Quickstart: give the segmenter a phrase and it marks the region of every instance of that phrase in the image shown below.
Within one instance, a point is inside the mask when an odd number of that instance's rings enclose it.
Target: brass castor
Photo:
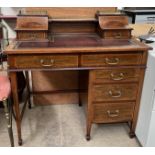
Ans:
[[[31,104],[29,104],[28,107],[30,110],[32,108]]]
[[[88,142],[91,138],[90,135],[86,135],[86,139]]]
[[[83,106],[82,105],[82,103],[79,103],[79,107]]]
[[[135,133],[134,132],[130,132],[129,135],[130,138],[134,138],[135,137]]]
[[[21,138],[18,142],[19,146],[22,146],[23,143]]]

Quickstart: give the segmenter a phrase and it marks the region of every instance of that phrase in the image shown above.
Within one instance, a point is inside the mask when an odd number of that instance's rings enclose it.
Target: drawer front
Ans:
[[[107,31],[105,30],[102,35],[103,35],[103,38],[108,39],[127,39],[131,38],[131,31],[129,30],[112,30],[108,31],[110,30]]]
[[[93,122],[98,123],[102,123],[119,122],[132,120],[133,116],[134,108],[134,102],[126,102],[124,103],[118,103],[102,104],[97,104],[93,105]]]
[[[47,38],[47,34],[44,32],[17,32],[17,37],[18,39],[27,40],[31,40],[42,39],[46,39]]]
[[[109,66],[126,65],[136,65],[141,64],[142,56],[141,54],[92,54],[88,55],[86,54],[87,55],[82,55],[81,60],[81,65],[84,66]]]
[[[100,102],[115,101],[119,101],[132,100],[136,100],[138,84],[134,83],[130,83],[126,84],[118,83],[120,84],[103,84],[93,85],[92,90],[92,100],[95,102]]]
[[[18,56],[12,57],[11,64],[10,63],[10,68],[50,68],[73,67],[78,67],[78,56],[76,55],[45,55],[35,56],[31,56],[24,55],[22,56]]]
[[[105,82],[111,82],[126,81],[138,81],[139,77],[140,69],[136,69],[132,68],[130,69],[117,69],[101,70],[96,70],[92,71],[93,76],[93,80],[97,83],[98,82],[102,83]]]

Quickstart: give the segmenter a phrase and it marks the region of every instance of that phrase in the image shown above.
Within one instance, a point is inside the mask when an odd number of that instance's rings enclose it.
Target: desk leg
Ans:
[[[13,97],[14,109],[16,117],[17,135],[18,133],[18,144],[21,145],[22,145],[21,130],[21,120],[20,111],[19,104],[18,95],[17,80],[17,73],[15,72],[10,72],[9,74],[11,81],[12,96]]]
[[[26,71],[25,70],[26,82],[28,93],[28,99],[29,97],[28,102],[28,107],[30,110],[32,106],[30,96],[30,88],[29,77],[29,73],[30,72]]]
[[[79,91],[78,94],[78,98],[79,104],[78,102],[79,106],[82,106],[81,95],[81,72],[79,70],[78,75],[78,87]]]
[[[87,111],[87,119],[86,134],[86,139],[88,142],[91,138],[90,134],[91,134],[92,119],[92,112],[93,114],[92,109],[92,101],[91,97],[92,97],[91,91],[92,87],[92,73],[93,72],[89,71],[89,78],[88,82],[89,80],[88,85],[88,96]]]

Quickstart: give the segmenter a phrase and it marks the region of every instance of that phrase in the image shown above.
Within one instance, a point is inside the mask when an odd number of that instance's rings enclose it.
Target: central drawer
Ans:
[[[132,100],[136,100],[138,86],[139,85],[135,83],[131,83],[125,84],[120,83],[118,84],[103,84],[93,85],[91,92],[92,90],[92,101],[95,102],[100,102],[115,101],[119,101]]]
[[[141,54],[84,54],[86,55],[82,55],[81,60],[81,65],[84,66],[109,66],[126,65],[136,65],[141,64],[142,56]]]
[[[102,104],[94,104],[93,107],[93,122],[98,123],[105,123],[116,122],[127,121],[132,120],[133,116],[134,108],[135,103],[133,102],[126,102],[124,103],[118,103]]]
[[[11,68],[51,68],[72,67],[78,67],[78,56],[76,55],[49,55],[43,54],[45,55],[28,55],[12,56],[11,59],[12,59],[11,64],[9,64]]]

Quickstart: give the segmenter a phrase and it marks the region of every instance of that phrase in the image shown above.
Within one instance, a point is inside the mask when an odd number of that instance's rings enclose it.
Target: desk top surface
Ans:
[[[104,46],[108,47],[109,45],[112,46],[118,46],[131,45],[132,43],[128,40],[121,40],[123,41],[115,40],[117,41],[109,40],[104,40],[104,41],[98,37],[94,36],[80,36],[82,37],[76,36],[67,36],[69,37],[64,36],[58,37],[60,36],[57,36],[53,37],[52,41],[38,41],[34,42],[30,41],[24,42],[23,41],[19,42],[17,46],[15,48],[19,49],[30,48],[50,48],[55,47],[59,48],[64,47],[68,48],[69,47],[77,47],[75,48],[82,47],[97,47]]]
[[[93,52],[108,51],[116,51],[121,50],[119,51],[126,50],[147,50],[148,48],[149,47],[137,41],[133,40],[123,40],[103,39],[101,38],[97,35],[56,35],[52,37],[51,41],[44,40],[40,41],[16,41],[11,44],[5,51],[8,54],[12,54],[35,53],[54,53],[56,52],[63,53],[70,52],[68,53],[81,52]]]

